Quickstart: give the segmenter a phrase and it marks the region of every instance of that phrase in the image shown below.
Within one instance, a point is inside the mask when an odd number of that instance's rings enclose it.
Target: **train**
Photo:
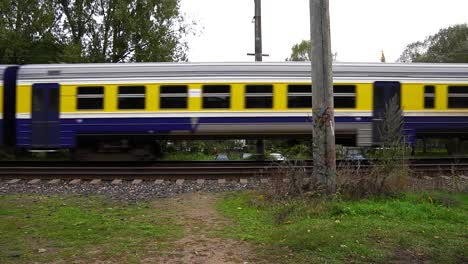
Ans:
[[[0,65],[1,79],[0,90],[0,144],[6,148],[24,151],[55,151],[59,150],[109,152],[133,152],[137,155],[147,155],[152,152],[159,139],[176,138],[202,138],[206,139],[227,138],[310,137],[312,129],[311,90],[311,67],[309,62],[203,63],[177,63],[76,64],[18,65]],[[376,131],[386,104],[395,96],[403,113],[405,142],[413,145],[418,138],[434,136],[466,140],[468,131],[468,64],[410,64],[388,63],[334,63],[333,69],[335,120],[335,132],[337,143],[341,144],[366,147],[378,145],[381,139]]]

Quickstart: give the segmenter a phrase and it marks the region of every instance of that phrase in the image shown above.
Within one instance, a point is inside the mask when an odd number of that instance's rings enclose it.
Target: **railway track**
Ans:
[[[70,180],[75,179],[90,180],[94,179],[109,180],[119,179],[124,180],[132,180],[136,179],[149,180],[161,179],[166,180],[174,180],[181,179],[194,180],[201,179],[214,180],[218,179],[233,180],[252,178],[267,178],[277,176],[279,170],[298,169],[306,173],[310,173],[313,167],[313,161],[308,160],[301,162],[291,162],[283,163],[268,161],[173,161],[147,162],[75,162],[61,161],[51,162],[27,161],[0,162],[0,179],[57,179]],[[417,159],[408,161],[412,174],[420,176],[435,176],[468,175],[468,159]],[[359,169],[365,172],[373,169],[377,165],[338,161],[338,168],[354,170]]]

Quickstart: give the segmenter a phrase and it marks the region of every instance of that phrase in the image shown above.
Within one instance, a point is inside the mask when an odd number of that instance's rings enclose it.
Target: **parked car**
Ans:
[[[348,153],[344,158],[345,161],[355,164],[360,164],[365,165],[369,164],[369,160],[362,154],[360,153]]]
[[[251,153],[243,153],[241,157],[241,159],[250,159],[254,158],[254,155]]]
[[[271,153],[270,152],[269,157],[272,160],[280,161],[284,161],[287,159],[280,153]]]
[[[215,160],[220,161],[228,161],[229,159],[228,155],[224,153],[219,153],[221,154],[217,154]]]

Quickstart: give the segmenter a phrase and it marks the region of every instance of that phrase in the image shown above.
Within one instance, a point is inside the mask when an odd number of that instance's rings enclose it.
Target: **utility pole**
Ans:
[[[255,29],[255,61],[262,61],[262,43],[261,22],[261,0],[254,0],[255,4],[255,13],[254,17]],[[264,159],[265,153],[265,149],[264,140],[262,139],[258,139],[256,144],[257,154],[259,154],[259,159]]]
[[[262,42],[261,21],[261,0],[254,0],[255,2],[255,15],[254,19],[255,23],[255,61],[262,61]]]
[[[261,21],[261,0],[254,0],[255,6],[255,12],[253,20],[255,24],[255,53],[247,53],[248,56],[255,56],[255,61],[262,61],[262,57],[265,56],[270,56],[267,54],[263,54],[262,51],[262,42]]]
[[[325,191],[333,194],[336,190],[336,160],[334,111],[333,92],[332,59],[330,29],[329,0],[310,0],[310,12],[311,48],[312,84],[313,132],[313,176],[325,187]]]

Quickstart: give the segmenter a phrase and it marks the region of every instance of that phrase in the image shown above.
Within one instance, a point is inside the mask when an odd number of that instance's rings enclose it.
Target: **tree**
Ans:
[[[55,13],[54,3],[47,0],[4,0],[0,2],[0,63],[5,64],[44,63],[56,62],[59,54],[62,48],[61,43],[54,37],[54,28],[61,18]]]
[[[287,60],[285,61],[310,61],[311,59],[311,47],[310,40],[302,40],[302,42],[298,44],[295,44],[292,48],[292,52],[290,57],[285,59]],[[333,62],[335,62],[337,58],[338,54],[336,51],[333,55]]]
[[[298,44],[295,44],[292,48],[292,52],[290,57],[285,60],[290,61],[310,61],[311,57],[311,44],[310,40],[302,40],[302,42]]]
[[[133,62],[156,61],[186,61],[187,44],[182,38],[191,31],[190,25],[185,23],[184,18],[179,12],[180,0],[16,0],[4,0],[0,5],[0,63],[94,62]]]
[[[436,34],[428,37],[423,41],[419,41],[412,43],[407,46],[398,60],[398,61],[407,63],[412,62],[444,63],[461,63],[468,62],[468,28],[467,24],[461,24],[442,29]]]
[[[61,9],[65,15],[68,23],[64,24],[64,29],[70,32],[67,39],[70,48],[66,52],[66,57],[74,59],[77,55],[82,61],[97,62],[131,62],[154,61],[171,61],[186,60],[186,43],[181,40],[188,28],[179,12],[179,0],[73,0],[59,0]]]

